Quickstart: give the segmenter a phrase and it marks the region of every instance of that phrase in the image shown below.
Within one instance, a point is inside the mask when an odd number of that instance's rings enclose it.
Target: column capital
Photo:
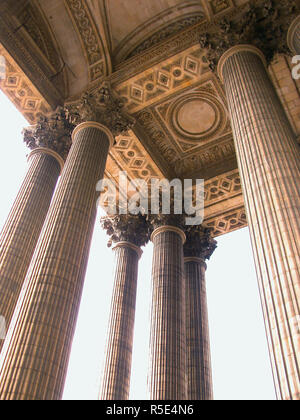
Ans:
[[[135,251],[140,259],[143,253],[143,252],[139,246],[137,246],[130,242],[126,241],[123,241],[119,242],[111,249],[115,250],[119,248],[129,248]]]
[[[200,46],[204,49],[208,49],[207,58],[210,64],[211,69],[215,72],[220,57],[229,49],[234,46],[241,44],[250,44],[262,51],[268,63],[272,61],[275,54],[280,53],[289,54],[289,49],[286,40],[286,36],[290,23],[300,11],[300,6],[297,0],[282,0],[278,1],[272,0],[266,0],[258,2],[257,0],[251,0],[239,13],[230,18],[225,18],[220,22],[214,25],[211,31],[202,35],[200,39]]]
[[[104,81],[101,86],[89,91],[85,92],[77,102],[67,104],[66,108],[73,122],[77,124],[86,123],[91,124],[92,122],[100,124],[110,131],[112,136],[117,136],[130,130],[135,125],[135,119],[126,112],[124,110],[124,103],[116,94],[108,81]]]
[[[194,262],[200,264],[204,264],[206,268],[206,263],[204,259],[199,257],[185,257],[184,260],[185,263]]]
[[[234,46],[229,49],[220,57],[217,68],[217,73],[220,79],[223,81],[223,68],[225,64],[228,59],[236,54],[243,52],[250,52],[259,56],[259,57],[267,68],[267,61],[264,55],[261,50],[260,50],[256,47],[252,45],[243,44],[239,44],[239,45]]]
[[[146,217],[140,214],[136,215],[127,214],[123,215],[108,216],[101,218],[101,226],[107,233],[110,238],[108,244],[110,248],[114,242],[116,244],[121,243],[130,243],[137,247],[145,246],[148,242],[150,238],[150,229],[149,225],[146,220]]]
[[[147,215],[147,219],[152,230],[152,232],[159,228],[164,227],[173,227],[182,231],[184,231],[186,224],[186,216],[183,212],[179,214],[176,214],[176,208],[177,200],[171,194],[170,201],[169,213],[167,214],[163,213],[163,208],[162,201],[163,197],[161,193],[160,194],[159,201],[158,214],[151,214],[153,213]],[[182,205],[182,209],[184,208]]]
[[[63,108],[59,107],[53,113],[45,115],[41,115],[36,125],[31,126],[23,130],[24,141],[29,149],[33,151],[37,149],[42,149],[45,151],[50,151],[54,152],[52,155],[57,158],[58,154],[60,157],[59,162],[61,166],[62,160],[65,161],[67,157],[72,144],[71,135],[74,129],[74,124],[70,121]]]
[[[186,240],[186,236],[183,230],[180,228],[173,226],[169,225],[165,225],[157,228],[154,230],[151,236],[151,241],[153,242],[156,236],[159,234],[166,232],[172,232],[176,233],[181,237],[183,244],[184,244]]]
[[[287,38],[287,43],[288,47],[292,53],[297,54],[297,52],[294,43],[294,39],[296,32],[300,26],[300,13],[293,21],[290,26],[288,31]]]
[[[188,226],[185,231],[187,240],[184,246],[184,258],[195,258],[200,259],[204,262],[210,258],[217,247],[217,242],[212,238],[210,229],[205,228],[201,225],[197,226]]]
[[[30,152],[28,156],[28,161],[34,156],[38,154],[44,154],[49,155],[55,158],[58,162],[60,166],[61,172],[62,172],[65,162],[63,158],[56,152],[55,151],[48,148],[42,147],[37,147]]]
[[[91,121],[86,121],[88,122],[79,123],[81,124],[77,125],[72,134],[72,141],[74,141],[75,135],[80,131],[84,129],[91,128],[95,128],[100,130],[104,132],[108,137],[110,144],[110,148],[114,147],[115,141],[114,137],[111,131],[105,126],[104,125],[97,122]]]

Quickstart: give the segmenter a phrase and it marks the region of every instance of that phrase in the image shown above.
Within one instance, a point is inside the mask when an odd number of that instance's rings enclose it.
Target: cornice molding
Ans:
[[[63,95],[62,94],[51,80],[53,76],[53,70],[41,57],[30,50],[29,45],[24,45],[24,39],[22,35],[22,31],[15,31],[15,29],[18,25],[18,21],[14,20],[14,25],[12,25],[12,17],[4,13],[0,13],[0,42],[24,72],[31,82],[35,86],[54,110],[58,105],[62,105],[64,101]]]
[[[102,79],[110,74],[112,69],[111,68],[110,58],[106,52],[102,41],[90,11],[86,3],[81,0],[64,0],[65,6],[73,22],[74,27],[81,42],[82,48],[86,57],[89,69],[89,75],[90,83],[94,83]]]
[[[132,58],[127,60],[116,67],[116,71],[111,75],[110,79],[112,84],[118,84],[142,72],[148,68],[157,64],[195,45],[199,44],[199,41],[201,34],[208,32],[224,19],[224,15],[221,14],[216,16],[210,21],[201,22],[186,29],[159,44]],[[229,18],[241,13],[245,8],[245,4],[232,10],[225,15]]]
[[[12,102],[30,124],[36,124],[40,114],[46,114],[51,111],[51,107],[33,84],[2,45],[0,43],[0,55],[4,57],[5,69],[5,78],[0,81],[0,88]]]

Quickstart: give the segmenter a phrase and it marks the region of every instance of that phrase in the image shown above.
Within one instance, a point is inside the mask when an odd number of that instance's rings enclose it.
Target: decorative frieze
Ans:
[[[168,38],[189,27],[205,21],[205,14],[200,14],[189,16],[171,23],[144,41],[129,54],[126,59],[131,58],[160,43]]]
[[[2,55],[5,66],[5,79],[0,80],[0,88],[3,92],[12,102],[30,124],[35,124],[40,114],[45,114],[51,111],[51,107],[33,84],[28,78],[22,70],[8,53],[0,43],[0,57]]]
[[[203,225],[211,229],[212,231],[212,236],[215,237],[223,235],[228,233],[248,226],[247,215],[244,206],[241,207],[213,217],[210,217],[204,221]]]
[[[107,57],[105,54],[103,43],[97,29],[86,3],[81,0],[64,0],[66,7],[69,12],[72,19],[80,40],[81,40],[83,50],[86,56],[89,67],[89,72],[90,82],[94,82],[97,80],[102,78],[107,75],[109,71],[108,69],[109,65],[107,61]]]

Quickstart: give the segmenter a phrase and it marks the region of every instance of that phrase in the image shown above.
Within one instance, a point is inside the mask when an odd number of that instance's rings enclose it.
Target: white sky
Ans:
[[[275,394],[265,334],[261,308],[249,237],[248,229],[241,230],[218,238],[218,247],[208,264],[207,282],[215,399],[220,400],[275,400]],[[99,215],[96,225],[81,307],[73,347],[65,390],[64,399],[79,400],[90,400],[97,399],[101,370],[103,363],[105,342],[112,289],[114,260],[113,253],[106,245],[108,239],[99,226]],[[20,186],[27,168],[26,156],[28,152],[24,146],[21,134],[22,128],[28,124],[0,90],[1,142],[0,169],[1,201],[0,212],[0,228],[3,225]],[[147,399],[147,383],[151,271],[152,245],[147,247],[140,262],[131,391],[131,399]]]

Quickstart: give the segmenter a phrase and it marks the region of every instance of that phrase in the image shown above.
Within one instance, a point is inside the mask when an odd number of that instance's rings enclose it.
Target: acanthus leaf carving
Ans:
[[[211,256],[217,247],[217,241],[212,238],[212,234],[211,229],[206,228],[201,225],[193,226],[186,227],[185,232],[187,240],[184,245],[184,257],[196,257],[201,258],[204,260],[209,260]]]
[[[150,238],[150,229],[149,225],[146,220],[146,217],[140,214],[136,215],[126,214],[120,215],[108,216],[101,218],[101,225],[102,227],[110,238],[108,243],[108,247],[111,247],[113,243],[123,242],[121,241],[129,242],[139,247],[144,246],[147,244]]]
[[[107,127],[112,133],[115,136],[128,132],[135,124],[135,119],[125,112],[123,108],[124,104],[113,91],[109,82],[105,80],[100,87],[92,91],[85,92],[77,103],[67,105],[66,108],[74,123],[78,124],[82,122],[93,121],[100,123]]]
[[[289,51],[286,41],[286,35],[290,24],[297,11],[299,12],[300,8],[299,3],[295,0],[281,0],[280,2],[272,0],[265,0],[261,3],[256,0],[251,0],[245,9],[241,13],[229,18],[225,18],[215,25],[214,29],[201,35],[199,39],[200,45],[203,49],[208,49],[207,58],[210,64],[210,68],[215,71],[220,58],[227,50],[236,45],[243,44],[250,44],[255,46],[263,52],[269,64],[276,53],[282,53],[287,54]]]
[[[28,148],[32,150],[41,147],[50,149],[57,153],[65,160],[66,160],[68,154],[72,144],[71,135],[75,127],[62,107],[58,107],[55,112],[45,115],[41,115],[36,125],[27,128],[23,130],[24,140]]]

